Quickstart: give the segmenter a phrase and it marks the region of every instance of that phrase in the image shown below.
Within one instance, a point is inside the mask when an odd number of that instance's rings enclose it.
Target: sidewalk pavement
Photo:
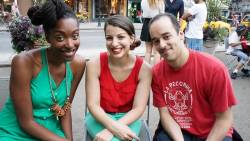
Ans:
[[[103,30],[104,26],[104,22],[101,22],[101,25],[98,25],[98,22],[88,22],[84,23],[80,23],[80,30]],[[133,23],[136,30],[140,30],[142,27],[142,23]],[[3,31],[7,32],[8,30],[8,28],[4,26],[0,26],[0,32],[4,32]]]

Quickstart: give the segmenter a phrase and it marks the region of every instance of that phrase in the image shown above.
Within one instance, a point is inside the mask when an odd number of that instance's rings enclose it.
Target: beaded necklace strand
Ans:
[[[65,115],[67,111],[71,108],[71,104],[69,100],[68,82],[67,73],[66,61],[65,64],[65,79],[66,89],[66,93],[67,97],[63,106],[63,107],[60,106],[57,101],[55,96],[53,88],[52,89],[51,75],[49,71],[49,65],[47,55],[46,53],[46,59],[48,67],[47,68],[49,80],[49,83],[52,97],[51,95],[51,97],[54,104],[51,106],[50,110],[52,110],[53,111],[55,115],[57,120],[59,120],[59,117],[61,117]]]

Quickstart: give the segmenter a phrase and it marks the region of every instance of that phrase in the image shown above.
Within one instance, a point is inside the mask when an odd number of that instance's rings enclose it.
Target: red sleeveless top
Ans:
[[[132,109],[133,102],[138,82],[138,77],[140,69],[142,65],[143,61],[140,57],[136,56],[136,61],[134,66],[128,77],[123,81],[122,82],[118,82],[113,78],[108,65],[108,57],[107,52],[105,52],[100,54],[100,62],[101,66],[100,79],[100,92],[101,98],[100,103],[105,112],[120,113],[128,112],[128,111]]]

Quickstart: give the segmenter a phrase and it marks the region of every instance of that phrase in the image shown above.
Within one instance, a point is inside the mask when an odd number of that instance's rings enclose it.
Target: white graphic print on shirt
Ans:
[[[184,82],[180,81],[170,82],[165,88],[164,86],[164,98],[167,105],[169,111],[174,117],[174,118],[176,121],[181,127],[182,128],[190,128],[192,120],[192,119],[189,114],[191,112],[192,108],[192,90],[188,84]]]

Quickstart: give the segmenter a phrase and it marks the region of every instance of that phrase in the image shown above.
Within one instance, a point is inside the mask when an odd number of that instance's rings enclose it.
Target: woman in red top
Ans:
[[[135,30],[131,21],[126,17],[119,15],[108,17],[105,24],[104,29],[106,41],[107,52],[100,54],[100,57],[89,61],[87,65],[86,80],[86,85],[87,105],[90,112],[86,117],[85,122],[88,133],[97,141],[102,140],[111,140],[113,141],[138,139],[141,123],[138,119],[142,116],[146,107],[150,89],[151,79],[151,71],[149,65],[146,63],[139,57],[130,54],[130,50],[140,45],[140,41],[135,38]]]

